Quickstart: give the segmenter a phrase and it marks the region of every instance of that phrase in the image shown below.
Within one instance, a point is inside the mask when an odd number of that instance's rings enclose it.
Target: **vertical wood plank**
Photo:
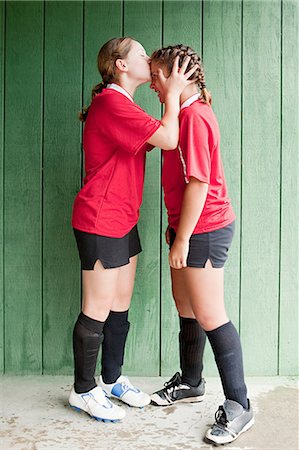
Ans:
[[[298,2],[284,0],[282,12],[282,113],[282,141],[281,202],[281,250],[280,283],[280,322],[279,345],[279,375],[298,375],[298,283],[299,279],[298,266],[298,213],[299,209],[298,190],[298,89],[298,11]]]
[[[280,2],[276,1],[258,2],[245,0],[243,10],[243,152],[242,166],[243,170],[242,183],[242,233],[241,310],[241,331],[245,360],[245,374],[250,375],[275,375],[277,371],[278,339],[278,296],[279,274],[279,234],[280,202],[280,61]]]
[[[4,168],[5,172],[4,191],[5,214],[4,219],[5,247],[5,368],[7,373],[41,373],[42,363],[41,327],[42,323],[41,282],[41,103],[42,55],[43,4],[39,2],[6,2],[7,32],[6,36],[5,113],[5,151]]]
[[[172,374],[179,369],[179,352],[178,339],[179,325],[178,314],[174,302],[171,291],[170,271],[168,261],[168,247],[165,242],[164,233],[167,226],[167,220],[164,202],[162,208],[163,213],[162,228],[161,232],[162,238],[162,246],[161,259],[162,268],[161,291],[162,298],[161,301],[161,375],[167,376]],[[163,46],[179,44],[180,43],[190,46],[201,55],[202,41],[201,43],[202,29],[202,19],[201,12],[202,8],[201,1],[188,1],[179,3],[176,1],[164,1],[163,41]]]
[[[80,138],[81,128],[77,115],[81,107],[82,91],[82,41],[83,13],[82,2],[61,2],[47,1],[45,9],[45,64],[44,87],[44,181],[43,186],[44,196],[43,235],[44,252],[43,267],[44,320],[43,325],[44,353],[44,373],[73,373],[72,330],[79,310],[80,300],[80,279],[79,262],[71,225],[72,205],[76,194],[80,188],[81,170]]]
[[[139,229],[143,251],[139,258],[133,298],[129,318],[131,326],[126,349],[124,372],[131,374],[152,376],[159,374],[160,316],[160,197],[161,190],[160,185],[160,150],[154,149],[147,157],[144,192]],[[140,1],[126,1],[124,5],[124,35],[128,35],[138,40],[144,47],[149,54],[161,44],[161,1],[146,2]],[[160,118],[160,106],[153,92],[149,88],[149,83],[137,89],[135,100],[142,108],[155,117]]]
[[[229,252],[229,258],[225,266],[225,301],[227,312],[234,325],[238,328],[239,324],[240,261],[240,231],[241,167],[240,163],[241,159],[241,1],[218,1],[212,0],[203,2],[203,60],[205,71],[207,88],[211,91],[213,100],[213,109],[217,117],[221,133],[221,152],[229,194],[236,216],[236,230],[232,246]],[[207,343],[204,360],[205,374],[218,374],[213,355],[209,343]]]
[[[3,160],[4,156],[4,82],[5,49],[5,3],[1,1],[0,8],[0,52],[1,56],[0,77],[0,84],[1,88],[0,97],[0,200],[0,272],[0,374],[4,373],[4,299],[4,279],[3,275],[4,263],[4,253],[3,255],[4,247],[3,223],[4,215],[3,205],[4,195],[3,189],[4,171]]]
[[[122,36],[122,14],[123,10],[122,1],[117,1],[111,0],[98,2],[88,1],[84,3],[84,50],[83,73],[83,101],[84,105],[89,105],[91,100],[91,89],[102,80],[97,67],[97,56],[100,49],[107,41],[113,38]],[[98,357],[97,369],[96,373],[100,373],[101,369],[101,348]],[[84,177],[84,171],[82,173]]]
[[[91,89],[102,80],[97,68],[97,56],[100,49],[104,43],[113,38],[122,36],[122,1],[118,1],[111,0],[98,2],[90,1],[85,1],[84,26],[84,104],[89,106],[91,97]]]

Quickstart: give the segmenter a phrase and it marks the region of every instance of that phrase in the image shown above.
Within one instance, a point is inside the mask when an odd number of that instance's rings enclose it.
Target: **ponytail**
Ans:
[[[100,94],[104,88],[106,88],[108,84],[117,81],[118,75],[115,63],[117,59],[121,59],[126,58],[131,48],[132,43],[133,39],[129,37],[122,37],[120,38],[114,38],[105,43],[100,50],[98,54],[97,62],[99,71],[102,77],[103,81],[95,86],[92,90],[91,101],[98,94]],[[86,120],[90,106],[84,107],[79,114],[79,118],[83,123]]]
[[[91,100],[93,100],[93,99],[96,95],[101,93],[103,89],[107,87],[108,83],[103,81],[102,82],[96,85],[92,90],[91,96]],[[79,114],[79,120],[83,122],[85,122],[87,117],[90,106],[90,104],[88,107],[84,107],[82,110]]]

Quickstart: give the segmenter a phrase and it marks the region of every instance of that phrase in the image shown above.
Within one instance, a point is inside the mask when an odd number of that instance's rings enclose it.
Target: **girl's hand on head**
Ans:
[[[174,268],[175,269],[180,269],[186,267],[187,267],[187,258],[189,250],[189,240],[178,240],[176,238],[171,248],[169,255],[169,261],[170,267]]]
[[[172,93],[180,95],[186,87],[194,82],[194,80],[189,80],[190,76],[197,70],[199,66],[195,64],[187,73],[186,71],[191,58],[188,55],[185,59],[180,69],[178,65],[179,61],[179,56],[177,56],[174,61],[173,67],[170,76],[166,78],[161,68],[158,69],[157,73],[161,88],[162,86],[164,96]]]

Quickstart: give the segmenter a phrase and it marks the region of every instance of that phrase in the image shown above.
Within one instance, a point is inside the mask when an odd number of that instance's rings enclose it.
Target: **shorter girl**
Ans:
[[[162,181],[169,225],[165,235],[170,248],[169,261],[171,268],[172,286],[173,294],[180,317],[180,358],[182,374],[178,373],[159,391],[152,395],[152,401],[157,405],[167,405],[177,402],[184,402],[202,401],[204,394],[204,381],[202,377],[202,360],[206,334],[212,347],[224,390],[225,400],[216,413],[216,421],[206,434],[208,439],[218,444],[230,443],[254,424],[252,408],[247,397],[247,390],[244,379],[241,344],[239,336],[234,326],[228,318],[224,307],[224,266],[233,237],[235,216],[228,196],[220,152],[220,134],[217,120],[211,108],[211,97],[206,89],[204,73],[200,58],[189,46],[177,45],[155,51],[151,57],[152,88],[158,93],[160,102],[164,103],[163,92],[161,88],[161,70],[166,78],[170,75],[175,58],[179,56],[179,67],[186,56],[191,57],[187,70],[196,65],[200,66],[190,78],[195,82],[185,88],[180,97],[181,110],[179,115],[180,127],[179,145],[175,151],[163,152]],[[198,93],[197,84],[202,91]]]

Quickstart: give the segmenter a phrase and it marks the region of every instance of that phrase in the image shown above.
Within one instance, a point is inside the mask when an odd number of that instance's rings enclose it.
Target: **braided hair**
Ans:
[[[105,88],[106,88],[108,84],[117,81],[116,60],[126,58],[130,50],[133,39],[129,37],[123,37],[121,38],[114,38],[105,43],[101,48],[98,54],[97,63],[99,71],[102,77],[102,82],[93,87],[91,96],[91,100]],[[79,114],[79,119],[83,122],[86,120],[90,106],[84,107]]]
[[[170,75],[172,69],[175,58],[179,55],[179,67],[181,67],[186,56],[191,57],[190,61],[186,70],[187,71],[191,69],[194,65],[198,65],[198,69],[191,75],[189,79],[194,81],[199,87],[201,91],[201,100],[208,105],[212,105],[212,98],[210,93],[207,89],[205,79],[204,68],[200,57],[191,47],[181,44],[177,44],[179,45],[170,46],[159,49],[153,52],[150,58],[152,62],[154,62],[160,66],[166,67]]]

